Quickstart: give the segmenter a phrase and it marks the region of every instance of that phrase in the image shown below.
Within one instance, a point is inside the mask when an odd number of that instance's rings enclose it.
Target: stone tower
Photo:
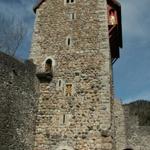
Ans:
[[[35,146],[34,150],[112,150],[113,144],[111,108],[112,94],[112,71],[111,67],[112,59],[111,55],[108,27],[108,8],[106,0],[41,0],[34,9],[36,13],[36,20],[30,57],[37,66],[37,77],[39,78],[40,84],[39,90],[40,90],[39,104],[36,125],[35,142]]]

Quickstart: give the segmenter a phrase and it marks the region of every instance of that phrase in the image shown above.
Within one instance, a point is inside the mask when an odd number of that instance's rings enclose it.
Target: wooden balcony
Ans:
[[[37,72],[36,75],[40,82],[42,83],[51,82],[51,81],[53,77],[53,76],[52,72]]]

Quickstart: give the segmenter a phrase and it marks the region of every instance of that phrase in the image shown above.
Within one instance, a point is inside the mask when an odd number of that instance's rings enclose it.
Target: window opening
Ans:
[[[76,19],[76,13],[72,12],[69,12],[68,15],[68,19],[71,21]]]
[[[72,0],[66,0],[66,3],[74,3],[76,1]]]
[[[46,59],[45,68],[45,72],[52,72],[52,61],[53,60],[49,59],[47,61]]]
[[[72,45],[72,38],[69,34],[66,38],[66,46],[71,47]]]
[[[72,90],[72,84],[66,84],[66,89],[65,93],[67,93],[64,95],[68,96],[71,96],[73,91]]]
[[[18,75],[15,69],[12,70],[14,75],[17,76]]]
[[[64,114],[63,117],[63,124],[65,124],[65,119],[66,119]]]
[[[71,19],[74,20],[75,18],[75,14],[73,13],[71,13]]]
[[[62,79],[58,79],[58,81],[56,87],[57,92],[58,91],[62,91],[64,86],[64,81]]]
[[[59,87],[61,87],[61,80],[59,80]]]
[[[68,46],[70,46],[71,40],[72,39],[68,38]]]
[[[114,9],[111,9],[109,12],[109,24],[112,25],[116,25],[117,24],[117,20],[116,13]]]
[[[80,76],[80,72],[77,72],[76,70],[75,75],[76,76]]]

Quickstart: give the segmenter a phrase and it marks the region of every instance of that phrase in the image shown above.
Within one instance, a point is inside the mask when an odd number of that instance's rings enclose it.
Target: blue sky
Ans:
[[[124,103],[129,102],[138,99],[145,99],[150,100],[150,42],[150,32],[149,28],[150,22],[150,14],[149,12],[150,0],[119,0],[122,5],[122,15],[123,37],[123,49],[121,49],[121,58],[114,64],[113,69],[113,73],[115,89],[115,94],[116,98],[123,100]],[[35,4],[37,0],[0,0],[0,14],[6,17],[14,16],[17,18],[22,19],[27,29],[26,38],[25,36],[24,42],[21,47],[17,54],[18,57],[24,59],[28,57],[31,41],[31,37],[32,33],[34,20],[35,16],[32,10],[33,5]]]
[[[12,17],[16,18],[16,21],[19,20],[23,21],[24,25],[26,29],[26,34],[25,39],[19,50],[17,52],[17,57],[19,57],[21,59],[26,59],[28,57],[30,46],[33,27],[34,21],[35,16],[32,9],[33,5],[35,4],[37,0],[0,0],[0,15],[5,16],[7,18]]]
[[[150,46],[150,32],[149,28],[150,22],[150,14],[149,12],[150,0],[120,0],[120,1],[122,5],[122,15],[123,37],[123,49],[121,49],[121,57],[114,65],[114,77],[115,87],[116,97],[121,99],[125,102],[128,102],[132,100],[141,99],[145,99],[150,100]]]

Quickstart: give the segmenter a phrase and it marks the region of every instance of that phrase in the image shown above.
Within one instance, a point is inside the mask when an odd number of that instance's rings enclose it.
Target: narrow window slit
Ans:
[[[70,46],[71,40],[72,39],[68,38],[68,46]]]
[[[73,12],[71,15],[71,19],[74,20],[75,18],[75,14]]]
[[[65,119],[66,119],[64,114],[63,117],[63,124],[65,124]]]
[[[61,80],[59,80],[59,87],[61,87]]]

